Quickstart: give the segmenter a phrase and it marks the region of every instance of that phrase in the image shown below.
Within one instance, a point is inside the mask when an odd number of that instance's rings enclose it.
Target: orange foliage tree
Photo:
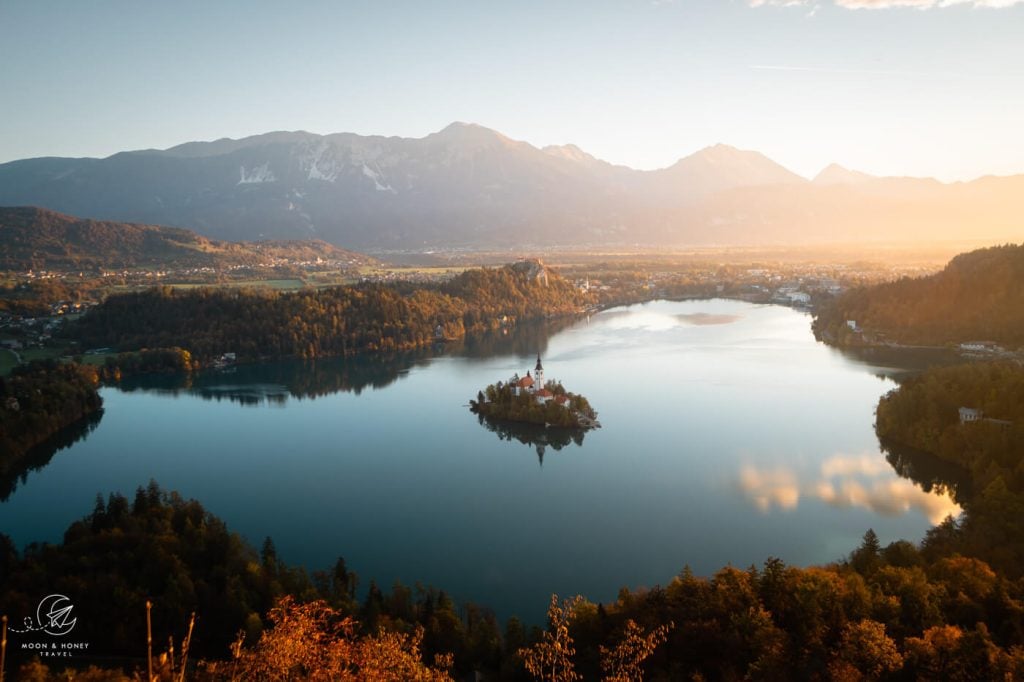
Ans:
[[[450,656],[439,656],[432,667],[423,663],[420,652],[423,630],[419,627],[411,634],[388,632],[362,636],[357,634],[357,622],[350,617],[343,616],[320,600],[298,605],[291,597],[283,597],[269,614],[272,627],[264,632],[255,646],[247,650],[237,647],[235,661],[209,664],[208,672],[213,679],[265,680],[271,682],[282,680],[316,680],[350,682],[388,682],[393,681],[448,682],[452,679],[448,671],[452,661]]]

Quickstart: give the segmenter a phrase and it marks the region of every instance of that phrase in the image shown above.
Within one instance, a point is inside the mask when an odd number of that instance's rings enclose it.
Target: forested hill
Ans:
[[[269,265],[281,260],[302,261],[314,260],[368,262],[373,259],[318,241],[227,242],[208,239],[186,229],[117,222],[83,219],[35,207],[0,207],[0,270],[52,270],[151,267],[216,267]]]
[[[1012,491],[1024,494],[1024,367],[1012,362],[992,362],[933,368],[907,380],[896,390],[883,397],[877,408],[876,428],[879,435],[932,454],[967,469],[981,488],[987,485],[998,475]],[[960,408],[971,408],[981,415],[965,423],[960,418]]]
[[[579,312],[589,299],[573,285],[534,260],[494,269],[469,270],[443,285],[398,284],[391,286],[368,284],[286,293],[249,290],[175,290],[166,287],[111,297],[91,311],[69,331],[83,347],[112,347],[122,351],[175,346],[188,350],[202,362],[226,353],[236,353],[240,360],[285,357],[310,358],[345,355],[358,352],[410,349],[519,321]]]
[[[814,331],[820,338],[843,345],[886,341],[910,344],[936,345],[974,341],[989,341],[1014,349],[1024,346],[1024,245],[1008,245],[978,250],[956,256],[939,274],[917,279],[905,278],[897,281],[849,291],[818,313]],[[846,322],[853,320],[862,332],[855,332]]]
[[[17,470],[18,460],[35,446],[44,442],[53,435],[101,409],[102,400],[96,389],[98,378],[95,368],[70,364],[60,364],[53,361],[39,361],[13,369],[9,376],[0,378],[0,480]]]

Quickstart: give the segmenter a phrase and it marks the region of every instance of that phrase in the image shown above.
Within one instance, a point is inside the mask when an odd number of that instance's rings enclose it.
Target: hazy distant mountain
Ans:
[[[317,135],[303,132],[277,132],[236,140],[191,142],[166,150],[127,151],[104,159],[37,158],[0,164],[0,204],[31,204],[93,218],[181,226],[218,239],[317,238],[352,248],[412,248],[467,245],[501,247],[521,244],[682,243],[766,243],[933,237],[1008,237],[1021,231],[1015,217],[1024,214],[1024,178],[989,178],[966,184],[944,185],[933,180],[874,178],[833,166],[811,183],[756,152],[718,145],[698,152],[663,170],[639,171],[601,161],[573,145],[537,148],[475,124],[455,123],[440,131],[419,139],[348,134]]]
[[[661,191],[666,198],[681,197],[696,200],[713,193],[738,187],[806,184],[806,180],[757,152],[740,150],[719,143],[680,160],[669,168],[649,174],[652,180],[661,185]]]
[[[828,166],[819,173],[813,180],[814,184],[823,185],[850,184],[860,184],[875,179],[875,177],[862,172],[847,169],[838,164],[834,163]]]
[[[281,258],[293,261],[312,261],[318,259],[362,263],[373,262],[369,257],[351,252],[320,241],[269,241],[253,243],[236,243],[211,240],[185,229],[83,219],[35,207],[0,207],[0,270],[159,267],[224,267],[236,265],[268,265]]]

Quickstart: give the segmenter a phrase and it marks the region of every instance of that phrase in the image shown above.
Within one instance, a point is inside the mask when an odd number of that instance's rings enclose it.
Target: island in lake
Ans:
[[[518,372],[506,382],[499,381],[478,392],[476,400],[470,400],[470,411],[492,419],[584,430],[600,427],[596,414],[585,397],[566,391],[560,382],[549,380],[545,382],[540,355],[532,373],[528,370],[525,377],[519,377]]]

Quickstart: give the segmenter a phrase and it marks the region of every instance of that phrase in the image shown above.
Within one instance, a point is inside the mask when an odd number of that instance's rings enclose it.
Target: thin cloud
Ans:
[[[922,9],[943,8],[960,5],[967,5],[976,8],[998,9],[1011,7],[1024,3],[1024,0],[833,0],[834,5],[848,9],[870,9],[913,8]],[[783,7],[814,5],[817,10],[816,0],[747,0],[750,7],[770,6]]]
[[[934,73],[894,70],[854,69],[847,69],[827,67],[758,64],[748,66],[752,70],[802,72],[859,75],[909,76],[914,77],[925,77],[939,75]]]
[[[994,9],[1010,7],[1019,4],[1024,0],[835,0],[837,5],[853,9],[884,9],[892,7],[916,7],[924,9],[935,7],[947,7],[966,4],[976,8],[989,8]]]
[[[928,9],[943,4],[935,0],[835,0],[836,5],[850,9],[885,9],[895,7],[908,7],[924,9]]]

